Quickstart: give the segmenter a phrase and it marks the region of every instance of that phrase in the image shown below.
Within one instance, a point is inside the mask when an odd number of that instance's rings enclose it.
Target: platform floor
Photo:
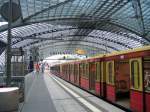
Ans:
[[[44,76],[40,76],[42,75],[38,76],[37,76],[31,88],[27,97],[26,102],[25,102],[21,112],[57,112],[53,104],[51,97],[47,88],[44,80]]]
[[[53,75],[43,74],[44,75],[40,74],[41,75],[36,76],[34,81],[30,89],[29,94],[25,97],[27,97],[25,102],[23,105],[23,106],[19,112],[123,112],[122,110],[94,96],[82,90],[59,78]]]

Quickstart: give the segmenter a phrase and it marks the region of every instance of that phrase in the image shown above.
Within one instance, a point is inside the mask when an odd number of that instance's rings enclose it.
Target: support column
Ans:
[[[8,29],[7,43],[6,54],[6,63],[7,61],[6,66],[6,75],[7,77],[6,82],[7,86],[11,86],[11,30],[12,16],[12,0],[10,0],[9,3],[9,14]]]

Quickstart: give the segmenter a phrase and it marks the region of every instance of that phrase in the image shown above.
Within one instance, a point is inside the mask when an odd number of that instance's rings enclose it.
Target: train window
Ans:
[[[139,74],[140,76],[139,69],[139,64],[138,60],[135,60],[131,62],[131,83],[133,88],[138,89],[139,87]]]
[[[111,85],[113,82],[113,64],[114,63],[110,62],[108,64],[108,81]]]
[[[145,90],[146,92],[150,92],[150,57],[148,60],[144,60],[144,84]]]

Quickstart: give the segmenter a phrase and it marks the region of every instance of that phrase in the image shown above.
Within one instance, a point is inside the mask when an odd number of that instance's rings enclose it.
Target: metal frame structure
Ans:
[[[48,46],[53,43],[57,43],[57,50],[59,49],[63,50],[60,45],[64,44],[65,48],[69,50],[71,47],[75,49],[83,45],[90,44],[87,48],[89,47],[94,48],[109,50],[108,52],[111,52],[115,50],[120,50],[129,49],[146,45],[150,45],[150,21],[149,23],[150,17],[150,1],[148,0],[56,0],[11,0],[14,2],[18,3],[21,9],[22,15],[18,21],[12,23],[12,47],[22,47],[24,48],[32,46],[37,46],[41,48],[43,45],[43,43],[48,43],[43,46]],[[7,44],[7,34],[8,24],[0,27],[0,40]],[[0,6],[1,6],[10,0],[0,0]],[[5,21],[0,14],[0,20],[1,22]],[[57,52],[54,48],[52,52]],[[0,49],[4,49],[4,48],[0,46]],[[88,52],[90,56],[93,55]],[[56,44],[52,44],[55,46],[56,48]],[[3,50],[0,50],[1,54]],[[86,49],[86,47],[83,48]]]

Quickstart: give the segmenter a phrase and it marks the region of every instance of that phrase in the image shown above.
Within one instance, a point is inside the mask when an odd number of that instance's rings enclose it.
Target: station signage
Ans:
[[[12,48],[11,51],[11,55],[14,56],[22,56],[23,55],[23,51],[22,48]]]
[[[75,52],[77,54],[82,55],[86,54],[86,51],[82,49],[76,49]]]

